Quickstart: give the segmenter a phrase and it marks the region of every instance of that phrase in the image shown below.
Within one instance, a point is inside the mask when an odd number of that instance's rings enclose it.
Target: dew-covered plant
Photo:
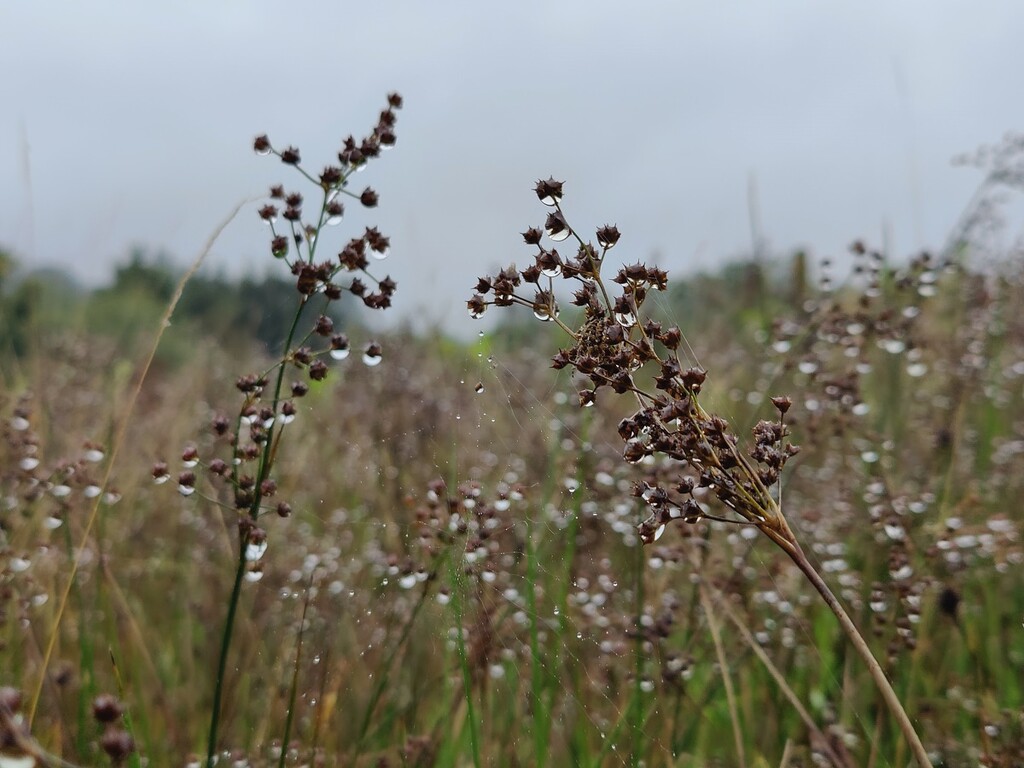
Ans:
[[[292,506],[279,496],[275,470],[282,457],[282,449],[300,411],[295,403],[329,375],[331,361],[341,361],[350,355],[350,339],[336,327],[329,308],[347,293],[372,310],[388,309],[397,284],[388,276],[379,277],[373,264],[389,256],[389,238],[372,226],[350,239],[336,255],[325,254],[327,233],[344,218],[346,197],[370,209],[378,206],[378,195],[370,186],[357,193],[349,188],[354,175],[395,143],[396,110],[402,106],[402,97],[393,92],[371,133],[360,141],[351,136],[345,139],[336,164],[329,165],[317,176],[306,170],[297,147],[276,148],[265,134],[254,139],[254,151],[260,155],[275,155],[317,190],[311,215],[302,193],[275,186],[270,189],[269,200],[257,213],[271,231],[270,254],[290,268],[298,295],[291,326],[282,329],[282,355],[267,368],[240,376],[235,384],[241,399],[232,414],[216,413],[211,422],[212,438],[185,446],[175,484],[181,496],[201,498],[211,509],[222,509],[238,530],[235,572],[223,628],[208,735],[207,766],[215,765],[223,693],[236,616],[244,583],[259,581],[263,573],[262,559],[269,546],[266,519],[290,517]],[[367,366],[376,366],[383,357],[380,343],[369,341],[361,357]],[[172,468],[160,461],[152,469],[153,480],[162,484],[172,477]]]
[[[786,553],[824,599],[865,664],[921,766],[931,766],[930,759],[888,678],[851,618],[802,549],[783,512],[779,481],[787,461],[798,453],[784,419],[793,402],[784,396],[771,397],[778,418],[760,421],[754,428],[752,446],[744,451],[728,420],[705,409],[700,399],[708,372],[686,361],[686,341],[679,327],[667,327],[645,314],[644,305],[652,291],[665,291],[668,281],[665,271],[638,263],[621,267],[609,280],[603,271],[609,251],[620,241],[618,228],[607,224],[596,231],[596,245],[583,239],[569,222],[562,207],[563,183],[552,178],[538,182],[535,191],[542,204],[552,208],[542,228],[530,228],[522,234],[526,243],[537,248],[533,263],[521,270],[511,265],[494,275],[480,278],[468,306],[471,317],[480,318],[489,307],[526,306],[541,321],[556,324],[571,338],[571,344],[554,355],[552,368],[571,370],[585,383],[578,394],[581,407],[593,406],[603,390],[634,398],[637,410],[620,422],[617,430],[624,443],[623,457],[629,464],[642,465],[654,456],[666,460],[677,470],[670,478],[650,472],[636,484],[635,493],[650,507],[651,515],[639,525],[638,533],[645,544],[657,541],[671,523],[694,524],[706,519],[756,528]],[[570,302],[581,311],[578,324],[563,321],[556,295],[556,280],[566,281],[575,289]],[[554,243],[570,242],[575,253],[568,257],[542,244],[545,234]],[[724,508],[720,513],[704,502],[710,492]]]

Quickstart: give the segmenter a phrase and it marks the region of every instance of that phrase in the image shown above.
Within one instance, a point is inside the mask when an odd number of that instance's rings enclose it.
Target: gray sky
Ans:
[[[348,228],[377,223],[393,240],[388,267],[399,285],[394,304],[400,313],[422,312],[458,331],[469,322],[464,303],[478,274],[530,255],[517,234],[546,215],[530,190],[538,177],[564,178],[569,221],[582,230],[616,222],[622,232],[620,260],[651,259],[671,270],[708,267],[751,248],[746,189],[755,177],[763,231],[775,252],[810,246],[815,256],[839,256],[854,237],[878,243],[886,221],[898,255],[940,244],[979,181],[979,173],[950,165],[950,158],[1023,127],[1024,3],[878,2],[488,2],[24,2],[0,5],[0,241],[26,264],[60,266],[88,284],[101,283],[133,244],[165,250],[185,264],[236,203],[278,181],[303,190],[292,170],[250,151],[253,136],[266,131],[277,146],[296,144],[312,171],[332,161],[343,136],[368,132],[389,90],[403,93],[397,147],[360,176],[381,193],[381,207],[370,213],[349,205]],[[266,235],[252,205],[228,228],[208,261],[217,270],[263,274],[270,264]]]

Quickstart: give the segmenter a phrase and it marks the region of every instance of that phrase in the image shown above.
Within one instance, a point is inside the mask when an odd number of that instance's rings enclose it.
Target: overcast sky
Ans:
[[[887,224],[897,255],[940,244],[979,181],[979,173],[950,165],[951,157],[1024,127],[1024,3],[880,2],[464,2],[19,2],[0,4],[0,243],[28,266],[54,265],[95,286],[134,245],[168,252],[183,264],[195,256],[215,225],[242,199],[262,193],[274,181],[302,189],[292,169],[251,152],[252,137],[266,131],[277,146],[296,144],[313,172],[332,160],[344,135],[367,133],[391,89],[404,95],[396,147],[360,176],[380,192],[381,206],[370,213],[350,204],[349,228],[376,223],[393,239],[388,267],[399,285],[395,308],[457,327],[469,322],[464,303],[478,274],[529,255],[517,233],[545,217],[530,188],[540,176],[565,179],[569,221],[582,230],[613,222],[624,232],[618,255],[625,261],[654,258],[669,270],[705,268],[750,250],[748,187],[754,178],[763,232],[775,253],[808,246],[817,257],[841,255],[854,237],[878,243]],[[266,236],[251,204],[226,231],[207,262],[212,269],[263,274],[270,264]]]

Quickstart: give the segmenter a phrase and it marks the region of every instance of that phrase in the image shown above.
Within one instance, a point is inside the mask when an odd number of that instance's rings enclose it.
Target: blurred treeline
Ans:
[[[167,256],[135,250],[115,270],[110,284],[94,289],[85,288],[60,271],[49,269],[26,270],[15,255],[0,248],[0,368],[33,353],[33,346],[56,335],[85,336],[115,344],[121,358],[132,358],[150,343],[183,272]],[[173,368],[191,359],[197,343],[208,343],[239,352],[280,352],[281,330],[292,322],[297,296],[292,276],[283,269],[269,275],[236,279],[200,271],[189,280],[159,349],[158,364]],[[742,259],[723,264],[716,273],[673,274],[669,292],[656,298],[662,321],[701,331],[703,337],[727,336],[734,341],[738,329],[751,332],[740,336],[751,341],[759,329],[767,330],[784,305],[800,304],[807,288],[809,267],[803,251],[788,258],[769,261]],[[502,313],[499,332],[492,341],[502,348],[516,349],[536,342],[536,321],[526,313]],[[331,313],[337,327],[349,331],[360,324],[361,310],[353,301],[332,302]],[[570,314],[574,309],[563,296],[563,310]],[[472,282],[467,276],[467,299]]]
[[[110,284],[96,289],[83,288],[62,272],[48,269],[24,271],[13,254],[0,249],[0,360],[21,359],[32,353],[32,345],[55,334],[85,335],[114,343],[123,356],[133,356],[143,344],[149,344],[184,272],[163,255],[136,250],[115,271]],[[234,279],[201,271],[189,279],[160,348],[159,363],[172,367],[189,360],[193,346],[203,339],[231,349],[278,351],[282,327],[286,328],[294,316],[296,296],[293,279],[286,271],[272,275]],[[330,313],[336,323],[348,324],[343,301],[332,306]]]

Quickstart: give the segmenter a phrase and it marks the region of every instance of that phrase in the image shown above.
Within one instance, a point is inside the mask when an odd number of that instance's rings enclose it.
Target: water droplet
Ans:
[[[186,468],[192,468],[198,465],[198,458],[194,458],[183,462],[183,466]]]
[[[71,494],[71,488],[64,484],[59,484],[52,487],[50,491],[52,495],[58,498],[64,498]]]
[[[474,389],[474,390],[476,394],[480,394],[484,392],[484,387],[482,383],[477,383]]]
[[[890,354],[901,354],[906,348],[905,342],[899,339],[883,339],[878,341],[878,346]]]
[[[349,356],[350,352],[350,348],[345,348],[343,349],[331,349],[329,354],[332,359],[340,361],[345,359]]]
[[[438,603],[442,605],[448,605],[451,599],[449,594],[445,592],[439,592],[436,598]]]
[[[906,532],[902,525],[893,523],[889,523],[884,526],[885,533],[891,540],[900,541],[904,539],[906,535]]]
[[[879,460],[879,456],[877,452],[868,450],[861,453],[861,459],[866,463],[875,463]]]
[[[798,365],[798,369],[801,373],[808,374],[813,374],[818,370],[818,366],[817,362],[810,360],[803,360]]]
[[[909,564],[905,564],[900,567],[894,569],[890,569],[890,576],[895,580],[904,580],[913,575],[913,569]]]
[[[31,564],[30,560],[18,557],[14,557],[9,560],[9,566],[12,572],[18,573],[23,572],[29,568]]]
[[[326,218],[325,223],[329,226],[336,226],[342,222],[343,217],[340,213],[335,215],[330,215]]]
[[[887,610],[888,606],[887,602],[883,600],[872,600],[869,604],[870,609],[875,613],[879,613],[883,612]]]
[[[186,497],[192,495],[195,491],[195,487],[187,485],[179,484],[178,489],[180,494]]]
[[[411,573],[401,577],[399,581],[399,585],[404,589],[409,589],[413,587],[417,582],[417,576],[413,573]]]
[[[656,542],[662,537],[666,529],[666,525],[662,524],[658,526],[653,535],[652,541]]]
[[[58,517],[50,516],[44,519],[44,526],[49,530],[54,530],[58,528],[62,525],[63,521]]]
[[[379,249],[375,249],[371,247],[369,249],[369,255],[374,258],[378,260],[383,260],[387,258],[390,252],[390,248],[386,247]]]
[[[250,542],[246,545],[245,556],[246,561],[251,562],[257,562],[263,557],[267,549],[267,542],[265,540],[257,542]]]
[[[11,419],[9,423],[12,428],[17,431],[24,431],[28,429],[30,425],[28,420],[20,416],[16,416]]]
[[[83,492],[84,496],[91,499],[97,497],[101,492],[101,488],[95,484],[91,484],[86,486]]]
[[[86,451],[84,456],[85,460],[94,463],[101,461],[104,457],[105,453],[101,450],[93,448]]]
[[[641,691],[647,693],[652,692],[655,686],[653,680],[647,679],[646,678],[641,680],[639,686]]]
[[[555,242],[561,242],[568,238],[572,231],[567,227],[564,228],[556,231],[549,230],[548,228],[547,233],[550,239]]]
[[[257,582],[261,580],[263,576],[263,572],[262,568],[259,567],[248,570],[245,574],[245,580],[248,582],[253,583]]]
[[[867,403],[861,402],[854,405],[851,410],[854,415],[859,416],[863,416],[870,412],[870,407]]]
[[[545,269],[540,270],[543,275],[549,278],[553,278],[557,277],[561,274],[562,270],[561,264],[555,263],[552,267]]]
[[[19,462],[19,466],[22,470],[26,471],[30,471],[36,468],[40,464],[39,459],[32,457],[25,457]]]
[[[624,327],[632,327],[636,322],[636,316],[631,312],[619,313],[621,312],[615,312],[614,317],[615,321],[620,325]]]
[[[928,367],[925,363],[917,362],[918,363],[913,363],[907,366],[907,374],[915,379],[923,376],[928,372]]]
[[[382,360],[382,356],[380,353],[372,354],[369,352],[363,353],[362,362],[369,367],[373,367],[379,364]]]

